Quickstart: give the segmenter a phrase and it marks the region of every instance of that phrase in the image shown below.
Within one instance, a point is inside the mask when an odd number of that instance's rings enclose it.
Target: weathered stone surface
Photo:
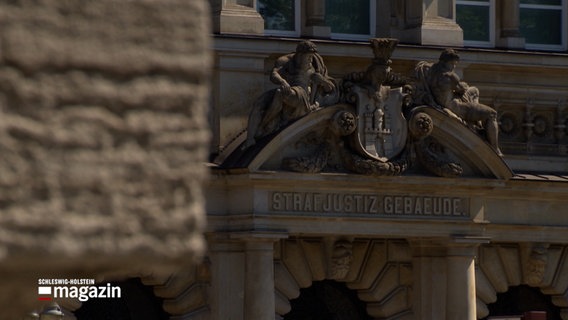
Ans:
[[[132,271],[124,261],[130,261],[138,270],[177,264],[176,260],[188,261],[202,252],[203,243],[200,233],[204,218],[201,184],[206,176],[202,163],[206,158],[209,135],[205,115],[208,96],[210,58],[208,53],[210,26],[207,1],[161,0],[138,0],[134,1],[96,0],[5,1],[0,7],[0,278],[27,277],[30,287],[22,290],[22,295],[31,294],[30,304],[37,302],[37,278],[79,276],[78,270],[84,270],[83,275],[122,268]],[[3,283],[0,301],[2,311],[15,309],[12,288]]]

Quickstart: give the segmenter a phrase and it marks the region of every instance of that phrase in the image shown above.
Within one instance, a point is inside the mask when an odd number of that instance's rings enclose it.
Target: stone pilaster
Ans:
[[[302,32],[303,35],[314,38],[329,38],[331,31],[331,27],[325,24],[325,0],[313,0],[305,2],[306,22]]]
[[[225,319],[244,320],[244,292],[245,270],[245,257],[243,244],[238,242],[227,239],[210,239],[209,244],[209,255],[211,262],[211,287],[209,293],[209,304],[211,308],[211,320],[221,320]]]
[[[452,239],[434,238],[410,240],[413,256],[414,283],[413,288],[414,299],[413,310],[415,315],[420,315],[420,320],[453,319],[476,320],[475,257],[479,244],[488,242],[486,238],[472,237],[461,237]]]
[[[264,34],[264,21],[260,14],[256,10],[256,0],[212,0],[212,12],[213,32],[223,34]]]
[[[274,243],[280,239],[285,238],[286,234],[270,233],[242,232],[244,233],[231,233],[223,235],[217,235],[211,238],[210,248],[211,268],[211,319],[231,319],[262,320],[275,318],[274,247]]]
[[[268,55],[248,52],[233,52],[220,49],[215,57],[213,84],[213,93],[209,113],[212,136],[211,143],[211,151],[214,155],[222,152],[226,157],[234,150],[226,148],[233,139],[238,136],[242,129],[246,128],[250,110],[256,99],[271,85],[267,80],[263,70]]]
[[[478,238],[461,237],[455,238],[449,244],[446,258],[447,262],[447,279],[446,302],[446,319],[453,319],[476,320],[476,300],[475,277],[475,257],[477,253],[478,246],[482,243],[487,243],[488,239]]]
[[[245,319],[258,320],[274,318],[275,314],[274,277],[273,250],[274,244],[272,239],[252,239],[245,243],[246,258],[245,277],[245,304],[244,309]]]
[[[398,12],[404,14],[403,24],[400,26],[400,17],[398,17],[399,25],[394,27],[391,31],[392,36],[398,38],[403,42],[427,45],[438,45],[458,47],[463,47],[463,31],[456,22],[455,7],[455,0],[404,0],[404,8],[398,8]]]
[[[280,233],[249,232],[251,233],[233,234],[232,237],[239,239],[244,242],[245,254],[245,279],[244,302],[244,319],[256,320],[275,319],[275,297],[274,266],[274,243],[288,235]]]
[[[439,239],[419,239],[410,241],[413,256],[412,260],[414,277],[413,286],[413,311],[415,315],[420,315],[420,320],[450,319],[446,317],[445,303],[446,281],[446,270],[447,266],[445,260],[446,248]]]
[[[503,0],[498,2],[498,14],[500,18],[500,33],[498,37],[497,46],[502,47],[516,49],[524,48],[525,44],[525,40],[520,31],[520,15],[519,0]]]

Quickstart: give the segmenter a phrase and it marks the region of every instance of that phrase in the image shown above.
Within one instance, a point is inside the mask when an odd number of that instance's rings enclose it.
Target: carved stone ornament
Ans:
[[[547,264],[548,264],[548,244],[538,244],[533,246],[530,255],[526,264],[527,272],[527,284],[531,286],[539,286],[543,280]]]
[[[330,278],[336,280],[340,280],[345,278],[349,272],[353,260],[352,243],[346,240],[340,240],[335,242],[333,248],[331,258],[331,262],[329,268]]]
[[[365,71],[349,73],[340,79],[333,79],[327,73],[327,69],[314,43],[307,41],[300,42],[295,52],[277,59],[270,79],[279,86],[262,94],[251,109],[246,137],[241,136],[234,140],[233,152],[222,157],[221,168],[280,169],[306,173],[329,172],[349,172],[374,176],[399,175],[409,170],[415,172],[426,171],[437,176],[454,177],[465,174],[487,176],[508,179],[513,174],[500,157],[497,139],[497,113],[490,107],[479,103],[479,90],[460,80],[453,70],[459,57],[452,49],[443,51],[437,63],[419,62],[411,76],[405,77],[391,70],[391,56],[398,43],[396,39],[377,38],[369,40],[374,57]],[[308,134],[311,142],[306,144]]]

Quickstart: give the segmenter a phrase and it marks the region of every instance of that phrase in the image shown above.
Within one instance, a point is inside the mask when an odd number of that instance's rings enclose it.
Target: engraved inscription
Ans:
[[[458,217],[469,217],[468,199],[455,197],[421,196],[365,194],[330,193],[279,192],[271,192],[269,196],[269,210],[277,212],[331,213],[340,214],[371,214],[395,216],[435,216]]]
[[[327,193],[308,193],[286,192],[273,192],[271,198],[270,207],[272,211],[303,212],[317,212],[340,213],[379,213],[379,208],[378,195],[360,194],[355,195],[351,194]]]

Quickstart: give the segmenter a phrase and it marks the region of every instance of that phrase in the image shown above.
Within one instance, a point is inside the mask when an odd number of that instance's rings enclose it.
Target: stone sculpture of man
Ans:
[[[249,117],[247,132],[247,139],[242,149],[255,145],[257,139],[274,132],[278,130],[290,122],[303,116],[312,111],[316,110],[320,107],[331,104],[337,101],[333,93],[336,89],[333,79],[327,75],[327,71],[322,58],[317,52],[315,44],[307,40],[299,43],[295,52],[278,58],[271,73],[271,81],[279,86],[278,88],[265,92],[254,104]]]
[[[500,156],[502,154],[498,146],[498,133],[497,112],[492,108],[486,105],[479,103],[479,90],[475,87],[471,87],[465,82],[461,81],[459,77],[454,71],[455,67],[460,59],[459,55],[452,49],[446,49],[440,54],[439,61],[431,65],[427,79],[428,85],[435,101],[440,107],[448,109],[458,116],[467,123],[476,123],[481,122],[486,132],[486,136],[487,140],[493,147]]]

